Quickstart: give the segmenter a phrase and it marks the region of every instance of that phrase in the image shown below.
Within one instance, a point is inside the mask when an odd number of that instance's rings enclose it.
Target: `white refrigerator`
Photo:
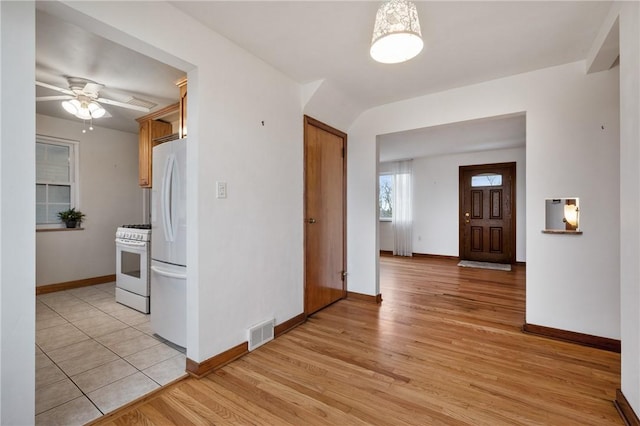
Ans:
[[[150,302],[151,327],[154,333],[171,342],[182,347],[186,347],[186,277],[187,273],[186,254],[186,138],[160,144],[154,147],[152,163],[153,167],[151,223],[152,228],[151,249]]]

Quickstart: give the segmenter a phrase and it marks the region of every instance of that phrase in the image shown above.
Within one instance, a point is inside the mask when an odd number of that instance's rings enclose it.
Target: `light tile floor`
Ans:
[[[148,316],[115,302],[115,283],[103,284],[36,296],[36,425],[81,425],[95,419],[164,385],[185,375],[185,357],[184,350],[169,343],[151,332]]]

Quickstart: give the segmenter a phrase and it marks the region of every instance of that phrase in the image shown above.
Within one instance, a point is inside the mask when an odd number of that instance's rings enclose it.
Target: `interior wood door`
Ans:
[[[346,296],[345,270],[346,260],[346,166],[345,158],[347,135],[305,115],[304,122],[305,190],[305,313],[309,315]]]
[[[501,163],[471,166],[459,166],[460,218],[459,246],[460,258],[464,260],[480,261],[500,263],[515,263],[515,187],[516,163]]]

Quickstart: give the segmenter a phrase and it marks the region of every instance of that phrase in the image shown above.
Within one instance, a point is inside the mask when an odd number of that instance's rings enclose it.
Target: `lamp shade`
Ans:
[[[564,206],[564,218],[568,224],[574,227],[577,227],[578,223],[578,206],[573,204],[568,204]]]
[[[77,117],[84,120],[88,120],[92,118],[90,110],[88,108],[87,104],[83,102],[77,113],[74,115]]]
[[[80,119],[87,120],[94,118],[99,118],[105,116],[106,110],[97,102],[84,99],[81,100],[77,99],[72,99],[70,100],[66,100],[62,102],[62,106],[66,111]]]
[[[88,109],[93,119],[94,118],[99,118],[105,115],[106,111],[105,110],[101,105],[96,102],[90,102],[88,105]]]
[[[62,105],[65,110],[71,114],[76,115],[78,112],[80,108],[80,103],[77,99],[73,99],[71,100],[66,100],[62,102]]]
[[[377,12],[370,51],[371,57],[378,62],[389,64],[400,63],[411,59],[420,53],[424,45],[421,34],[417,11],[415,4],[406,0],[389,0],[380,6]]]

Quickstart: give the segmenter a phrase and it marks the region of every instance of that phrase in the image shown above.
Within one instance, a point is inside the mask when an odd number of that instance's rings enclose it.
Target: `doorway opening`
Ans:
[[[460,259],[460,197],[459,182],[461,165],[515,163],[516,167],[514,182],[514,227],[517,238],[511,249],[514,262],[526,262],[526,208],[526,113],[519,112],[511,114],[408,130],[377,136],[378,156],[377,170],[379,211],[385,210],[386,217],[378,213],[378,254],[390,255],[394,248],[393,206],[382,208],[379,201],[384,198],[393,200],[393,196],[381,197],[385,192],[381,186],[389,180],[383,176],[393,170],[392,163],[413,158],[413,191],[412,256]],[[377,265],[378,277],[380,269],[378,259]]]
[[[82,209],[88,211],[88,222],[94,223],[71,238],[63,232],[36,234],[36,281],[42,288],[53,282],[69,285],[71,289],[39,295],[36,299],[36,353],[35,414],[36,423],[64,417],[90,421],[185,374],[186,358],[185,347],[174,345],[157,336],[148,316],[115,301],[115,278],[100,272],[116,269],[116,248],[113,243],[117,228],[125,224],[150,224],[149,189],[142,189],[137,185],[151,187],[151,181],[140,179],[140,141],[138,118],[148,111],[105,105],[106,115],[85,129],[82,122],[70,122],[67,115],[58,116],[59,102],[38,102],[36,124],[39,133],[69,140],[80,139],[81,158],[80,173]],[[148,129],[148,149],[162,136],[180,133],[178,112],[170,113],[182,94],[176,82],[195,67],[172,55],[147,45],[146,53],[116,41],[119,37],[75,13],[64,13],[71,8],[50,3],[36,5],[36,79],[56,87],[66,87],[64,75],[82,76],[106,84],[100,93],[121,103],[156,110],[166,132]],[[129,277],[140,275],[137,285],[148,304],[148,263],[142,255],[135,265],[123,265],[123,272]],[[131,96],[130,101],[108,95],[111,85],[121,95],[135,92],[141,99]],[[139,248],[150,242],[137,237],[128,244]],[[97,274],[97,285],[74,288],[81,284],[90,284]],[[81,48],[69,42],[77,39],[83,41]],[[124,43],[132,44],[134,39],[123,37]],[[198,116],[195,108],[190,111],[190,118]],[[134,45],[142,47],[139,39]],[[188,178],[190,186],[196,181]]]
[[[525,225],[526,117],[524,112],[505,115],[445,124],[381,135],[377,136],[378,152],[377,176],[379,209],[378,234],[379,245],[378,249],[383,252],[393,252],[394,237],[393,206],[382,206],[383,200],[393,200],[393,187],[389,196],[388,189],[381,187],[389,181],[384,177],[394,169],[392,164],[412,158],[413,192],[412,255],[430,255],[452,257],[460,257],[459,240],[459,217],[460,209],[459,182],[459,166],[483,164],[516,163],[515,193],[517,242],[514,251],[516,261],[525,261]]]

